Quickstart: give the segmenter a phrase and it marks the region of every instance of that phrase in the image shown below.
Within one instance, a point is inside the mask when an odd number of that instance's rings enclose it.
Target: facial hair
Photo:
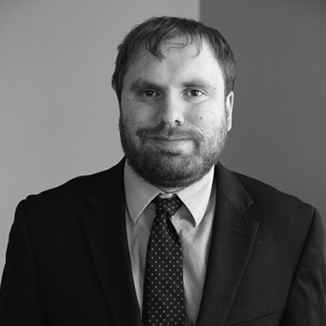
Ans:
[[[137,130],[136,135],[131,135],[128,128],[128,122],[123,119],[122,114],[120,114],[119,124],[121,143],[127,160],[129,164],[139,176],[156,187],[163,188],[181,188],[186,187],[201,179],[218,161],[227,139],[227,129],[225,121],[208,137],[197,131],[181,129],[180,127],[170,127],[162,124],[152,128],[144,128]],[[173,137],[186,139],[193,142],[193,151],[190,153],[184,153],[183,151],[176,149],[163,148],[154,146],[149,142],[156,137]]]

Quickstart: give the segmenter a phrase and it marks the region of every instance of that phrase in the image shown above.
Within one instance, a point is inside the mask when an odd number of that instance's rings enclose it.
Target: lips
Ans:
[[[150,138],[152,143],[153,144],[157,147],[162,149],[179,153],[184,152],[188,152],[192,151],[193,147],[193,143],[191,139],[187,138],[175,137],[165,137],[159,136],[161,137],[152,137]]]
[[[177,148],[181,149],[181,147],[185,150],[191,150],[192,146],[198,147],[203,140],[203,135],[198,132],[199,131],[181,129],[164,126],[159,126],[152,128],[144,128],[137,130],[136,135],[141,141],[144,144],[149,141],[155,144],[160,147],[166,147],[171,149],[173,148],[177,149]]]
[[[182,137],[174,137],[158,136],[154,136],[153,139],[165,141],[185,141],[190,140],[190,139]]]

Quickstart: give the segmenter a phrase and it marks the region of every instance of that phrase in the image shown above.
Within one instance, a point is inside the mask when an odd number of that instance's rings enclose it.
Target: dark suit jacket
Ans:
[[[141,326],[141,317],[134,287],[126,233],[123,176],[123,161],[111,169],[94,175],[77,178],[59,187],[28,198],[19,204],[10,236],[0,296],[0,326],[27,326]],[[229,325],[256,326],[326,326],[325,289],[325,266],[323,254],[323,234],[321,220],[314,208],[293,197],[282,193],[267,185],[247,177],[232,173],[219,164],[216,168],[217,206],[205,283],[197,326]]]

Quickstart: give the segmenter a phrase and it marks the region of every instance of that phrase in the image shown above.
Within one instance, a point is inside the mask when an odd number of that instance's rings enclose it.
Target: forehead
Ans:
[[[150,44],[146,45],[144,43],[139,45],[134,54],[131,56],[129,64],[135,64],[141,57],[153,55],[155,57],[159,59],[164,59],[169,51],[181,51],[186,49],[188,52],[191,48],[193,58],[198,55],[204,50],[211,52],[218,62],[218,60],[212,47],[210,43],[204,38],[185,36],[172,36],[167,38],[160,42],[157,46],[153,47]]]
[[[131,79],[149,77],[157,79],[165,78],[163,76],[169,76],[171,80],[180,77],[185,78],[192,75],[195,77],[201,76],[209,79],[218,77],[220,80],[222,76],[222,70],[214,52],[210,44],[204,39],[202,41],[194,40],[190,44],[188,39],[181,37],[176,37],[163,41],[160,45],[159,54],[155,55],[150,52],[143,45],[139,50],[130,64],[124,77],[124,83]]]

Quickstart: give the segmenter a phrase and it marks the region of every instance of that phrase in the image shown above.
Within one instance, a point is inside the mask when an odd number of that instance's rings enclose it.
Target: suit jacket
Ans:
[[[122,162],[111,169],[94,175],[79,177],[57,188],[29,197],[18,205],[14,223],[11,229],[0,295],[0,326],[30,326],[141,326],[141,315],[134,288],[125,223],[125,205]],[[326,326],[325,289],[325,264],[323,254],[323,234],[321,220],[313,207],[260,182],[242,175],[232,173],[218,163],[215,173],[217,189],[217,202],[205,283],[197,326],[241,325],[246,326]]]

